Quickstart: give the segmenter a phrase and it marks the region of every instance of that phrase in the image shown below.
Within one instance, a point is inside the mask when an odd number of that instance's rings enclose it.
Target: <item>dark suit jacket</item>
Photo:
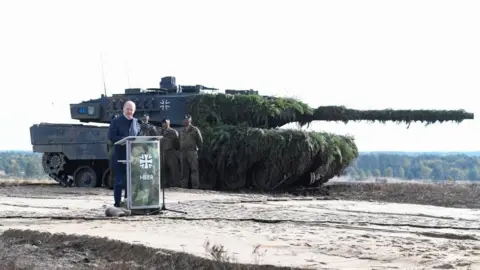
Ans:
[[[129,126],[129,120],[122,114],[111,121],[109,128],[108,138],[112,144],[117,142],[124,138],[129,136],[130,127]],[[113,150],[111,161],[111,167],[115,168],[119,160],[126,160],[126,145],[114,145]],[[133,132],[132,136],[138,136],[140,132],[141,121],[135,118],[133,118],[132,122]]]

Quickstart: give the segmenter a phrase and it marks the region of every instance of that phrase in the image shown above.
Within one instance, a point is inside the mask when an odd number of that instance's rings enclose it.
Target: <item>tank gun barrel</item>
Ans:
[[[392,109],[374,110],[364,110],[350,109],[343,106],[321,106],[317,108],[312,108],[303,102],[292,99],[276,98],[272,98],[266,99],[256,95],[201,95],[194,98],[190,105],[190,110],[199,125],[205,125],[222,123],[229,125],[245,124],[251,127],[255,127],[270,128],[282,126],[289,123],[296,122],[305,125],[315,121],[341,121],[345,123],[352,121],[393,122],[410,124],[412,122],[422,122],[428,124],[439,122],[453,121],[458,123],[468,119],[474,119],[474,114],[461,110],[408,110],[404,109],[396,110]]]
[[[474,114],[461,109],[455,110],[412,110],[402,109],[396,110],[392,109],[370,110],[366,110],[350,109],[343,106],[321,106],[305,113],[296,113],[295,120],[276,117],[270,117],[268,127],[282,126],[291,122],[298,122],[302,125],[308,124],[315,121],[323,121],[336,122],[340,121],[346,123],[363,121],[384,123],[389,122],[404,123],[409,125],[413,122],[421,122],[427,125],[446,122],[455,122],[460,123],[464,120],[474,119]]]
[[[315,121],[341,121],[346,123],[350,121],[374,121],[384,122],[388,121],[400,123],[423,122],[429,124],[437,122],[442,122],[451,121],[459,123],[468,119],[474,119],[474,114],[461,109],[457,110],[407,110],[403,109],[397,110],[392,109],[374,110],[364,110],[350,109],[343,106],[321,106],[314,110],[312,114],[305,117],[308,122]]]

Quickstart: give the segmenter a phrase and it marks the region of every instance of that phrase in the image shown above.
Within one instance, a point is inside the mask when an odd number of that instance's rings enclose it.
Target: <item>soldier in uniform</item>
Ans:
[[[190,115],[185,115],[184,120],[184,128],[180,135],[180,144],[181,166],[182,173],[181,188],[188,188],[188,184],[189,176],[191,177],[192,184],[192,188],[197,189],[199,188],[199,179],[198,156],[198,150],[202,148],[203,144],[203,139],[200,130],[196,127],[191,124],[192,119]]]
[[[178,155],[177,151],[178,151],[180,146],[179,137],[179,133],[174,129],[170,127],[170,119],[166,118],[162,120],[162,125],[161,136],[163,136],[161,146],[162,152],[163,154],[161,158],[163,175],[167,181],[163,182],[168,186],[180,186],[180,169]]]

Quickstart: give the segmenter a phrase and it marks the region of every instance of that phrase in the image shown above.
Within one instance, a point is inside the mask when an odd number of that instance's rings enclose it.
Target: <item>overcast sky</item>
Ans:
[[[108,93],[121,93],[125,87],[157,87],[162,76],[176,76],[179,84],[198,84],[225,89],[256,89],[263,93],[298,97],[313,107],[324,105],[341,105],[362,109],[394,108],[399,109],[464,109],[480,116],[478,92],[480,88],[480,1],[339,1],[206,1],[107,1],[6,1],[0,1],[0,85],[4,101],[0,149],[31,149],[29,127],[38,122],[76,122],[69,119],[69,104],[100,97],[103,92],[100,58],[102,52]],[[422,124],[416,124],[407,129],[406,125],[386,124],[316,122],[310,129],[354,135],[360,151],[383,150],[422,151],[459,151],[480,150],[480,120],[469,120],[459,124],[438,124],[426,127]]]

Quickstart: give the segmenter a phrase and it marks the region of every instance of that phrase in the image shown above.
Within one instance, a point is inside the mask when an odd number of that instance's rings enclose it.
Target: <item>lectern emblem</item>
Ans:
[[[140,167],[143,169],[148,169],[152,168],[153,164],[153,158],[151,154],[142,154],[140,157]]]

